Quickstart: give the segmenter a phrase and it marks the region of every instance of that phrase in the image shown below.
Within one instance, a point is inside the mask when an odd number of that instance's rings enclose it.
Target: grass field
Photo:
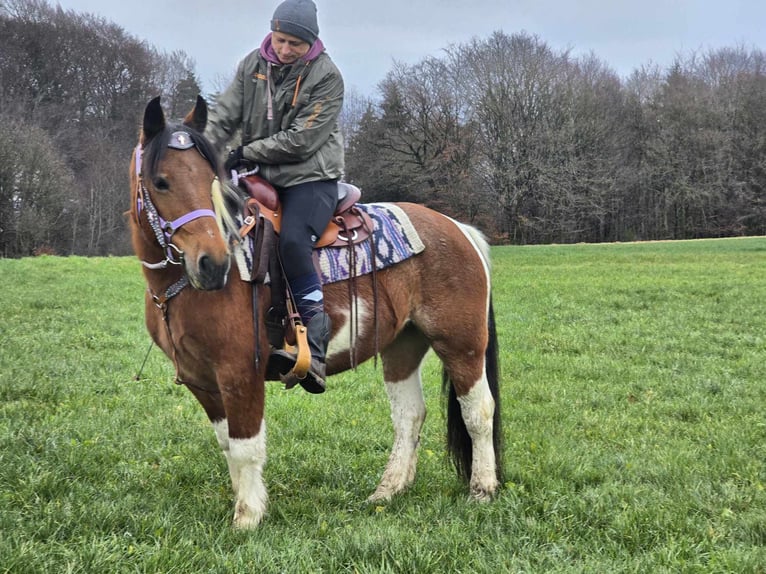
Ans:
[[[203,412],[186,390],[172,384],[172,366],[157,349],[151,352],[141,381],[132,381],[150,342],[143,327],[142,278],[135,258],[35,258],[0,262],[0,572],[26,573],[437,572],[766,572],[766,242],[764,238],[662,243],[494,248],[495,305],[501,349],[506,482],[495,502],[474,505],[446,460],[438,362],[431,356],[424,372],[429,413],[423,433],[418,479],[412,489],[387,505],[366,505],[386,462],[392,434],[381,374],[370,365],[329,380],[329,392],[316,397],[272,383],[268,389],[269,461],[264,475],[270,491],[269,514],[258,531],[240,532],[231,529],[232,498],[226,466]]]

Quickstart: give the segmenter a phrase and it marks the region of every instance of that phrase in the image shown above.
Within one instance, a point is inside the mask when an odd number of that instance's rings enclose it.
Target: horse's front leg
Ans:
[[[392,419],[394,431],[394,440],[387,465],[376,491],[369,497],[368,502],[389,500],[396,494],[406,489],[415,479],[420,433],[426,414],[425,404],[423,398],[419,369],[416,369],[409,378],[402,381],[385,383],[390,401]]]
[[[235,507],[233,523],[236,528],[254,528],[260,523],[266,512],[268,496],[265,484],[263,480],[263,471],[266,461],[266,420],[262,420],[259,430],[250,438],[230,438],[230,471],[235,491]]]
[[[265,515],[268,498],[266,487],[263,478],[263,472],[266,462],[266,425],[264,417],[264,400],[265,396],[263,380],[258,385],[252,376],[238,379],[239,383],[222,387],[223,401],[227,415],[225,431],[228,435],[228,463],[235,495],[234,526],[238,528],[252,528],[257,526]],[[221,441],[224,430],[221,425],[216,429]]]
[[[238,485],[235,481],[235,476],[232,470],[230,452],[228,423],[221,395],[217,390],[213,391],[204,390],[200,388],[189,386],[188,388],[204,409],[213,427],[217,441],[225,457],[232,481],[232,486],[236,496],[238,489]]]

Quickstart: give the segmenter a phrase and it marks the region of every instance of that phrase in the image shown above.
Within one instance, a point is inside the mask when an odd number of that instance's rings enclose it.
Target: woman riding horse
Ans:
[[[312,260],[312,248],[332,217],[338,199],[337,182],[343,175],[344,151],[338,121],[343,102],[344,86],[341,74],[330,58],[318,36],[317,11],[312,0],[284,0],[275,10],[271,24],[271,33],[266,36],[259,48],[247,55],[239,64],[234,81],[217,99],[205,135],[220,149],[237,131],[241,131],[241,144],[231,151],[225,165],[226,171],[256,164],[260,174],[278,190],[283,216],[279,245],[284,272],[302,321],[306,328],[312,363],[307,376],[299,381],[306,390],[316,393],[324,392],[326,374],[325,357],[331,329],[330,317],[325,311],[322,285]],[[292,368],[296,357],[280,350],[271,359],[284,375]]]

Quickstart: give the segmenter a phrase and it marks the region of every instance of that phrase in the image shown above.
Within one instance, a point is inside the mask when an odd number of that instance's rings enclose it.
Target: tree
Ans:
[[[15,118],[0,116],[0,254],[5,257],[15,257],[31,255],[37,250],[70,253],[67,222],[77,207],[71,193],[74,186],[74,177],[41,129],[24,124]]]
[[[536,37],[524,33],[509,36],[501,32],[496,32],[486,41],[475,40],[459,48],[457,58],[472,65],[463,67],[461,72],[463,97],[472,102],[471,118],[478,131],[480,156],[476,159],[482,168],[481,177],[486,187],[496,200],[500,216],[497,223],[512,241],[531,242],[539,229],[540,195],[547,191],[543,186],[542,174],[546,172],[547,159],[545,141],[550,135],[556,111],[556,99],[566,78],[567,53],[556,53]]]
[[[168,112],[169,117],[179,119],[183,118],[195,105],[197,95],[201,95],[201,89],[198,80],[194,72],[195,62],[184,52],[179,50],[164,56],[157,55],[156,77],[155,82],[158,86]]]
[[[164,54],[127,34],[123,29],[96,16],[51,8],[46,2],[35,0],[14,0],[0,6],[0,101],[3,111],[13,119],[14,124],[39,136],[44,132],[51,153],[55,154],[77,183],[66,190],[71,202],[67,216],[56,224],[67,228],[59,243],[52,246],[56,251],[95,254],[126,251],[126,232],[122,215],[127,205],[128,174],[127,163],[136,140],[136,125],[142,109],[151,97],[161,93],[179,116],[189,109],[199,91],[191,60],[182,52]],[[39,221],[43,229],[52,222]]]

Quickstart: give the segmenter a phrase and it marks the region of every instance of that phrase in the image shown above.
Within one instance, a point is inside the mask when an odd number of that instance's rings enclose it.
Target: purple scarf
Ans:
[[[278,58],[272,46],[271,41],[272,34],[270,32],[263,41],[260,47],[260,54],[267,61],[275,65],[282,65],[282,62]],[[317,38],[309,50],[298,62],[308,62],[312,61],[322,53],[325,49],[321,39]]]

